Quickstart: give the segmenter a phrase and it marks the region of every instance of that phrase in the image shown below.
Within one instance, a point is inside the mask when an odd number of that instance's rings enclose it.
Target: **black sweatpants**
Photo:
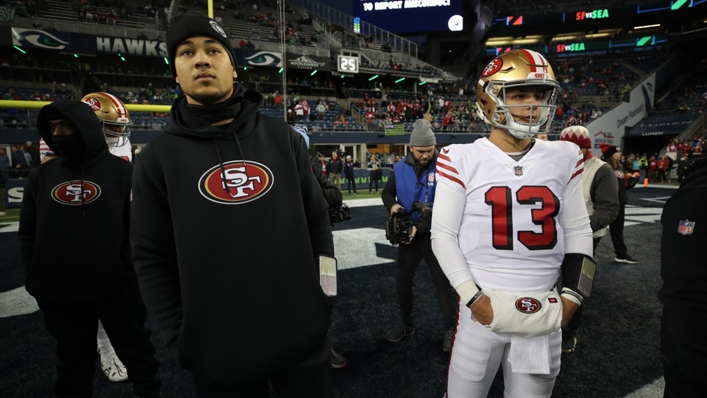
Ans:
[[[457,313],[458,297],[456,291],[451,286],[432,250],[431,246],[430,233],[416,235],[409,244],[401,244],[398,249],[397,268],[397,291],[402,321],[405,325],[412,326],[413,294],[413,282],[416,270],[422,259],[424,258],[434,282],[443,319],[444,328],[448,329],[455,326]]]
[[[348,193],[351,194],[353,189],[354,194],[355,192],[356,194],[356,186],[355,177],[353,174],[349,175],[348,174],[344,177],[346,177],[347,183]]]
[[[197,398],[269,398],[269,392],[268,379],[280,397],[285,398],[334,398],[338,396],[333,386],[331,360],[331,350],[329,342],[325,339],[320,349],[308,358],[293,367],[262,380],[240,385],[223,388],[214,388],[205,386],[195,379],[196,392]]]
[[[621,204],[619,212],[616,218],[610,225],[610,234],[614,248],[615,254],[617,258],[624,258],[628,253],[626,245],[625,245],[623,233],[624,229],[625,214],[625,210],[626,204]]]
[[[97,348],[96,336],[98,320],[100,319],[117,354],[128,370],[129,380],[133,383],[135,391],[140,398],[158,397],[161,381],[156,378],[160,363],[155,359],[155,349],[150,340],[151,331],[144,326],[147,312],[140,296],[136,280],[129,285],[123,298],[79,305],[59,310],[43,310],[46,327],[57,342],[57,382],[55,386],[55,393],[59,398],[70,397],[91,397],[93,375],[95,371]]]

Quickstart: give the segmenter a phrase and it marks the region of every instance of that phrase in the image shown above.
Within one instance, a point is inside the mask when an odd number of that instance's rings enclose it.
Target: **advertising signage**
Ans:
[[[556,53],[560,54],[607,50],[621,48],[634,48],[654,46],[667,43],[668,39],[668,35],[659,35],[655,36],[648,36],[636,38],[599,41],[565,42],[557,43],[546,45],[527,45],[521,46],[525,49],[529,49],[544,54],[551,54]],[[514,46],[505,46],[501,47],[487,47],[486,51],[488,56],[497,56],[502,53],[512,50]]]
[[[656,12],[688,11],[690,8],[699,7],[707,8],[706,2],[702,1],[689,1],[681,0],[675,1],[661,0],[652,2],[647,5],[632,6],[612,8],[600,8],[596,9],[590,8],[573,12],[552,14],[506,15],[495,19],[493,23],[494,28],[501,27],[533,26],[544,25],[556,25],[574,23],[585,23],[589,21],[608,20],[641,16],[646,16]]]

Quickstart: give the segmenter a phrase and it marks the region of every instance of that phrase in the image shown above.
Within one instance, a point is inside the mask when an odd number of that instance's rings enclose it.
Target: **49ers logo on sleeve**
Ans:
[[[538,312],[541,308],[541,303],[537,299],[530,297],[525,297],[517,300],[515,304],[516,309],[522,313],[529,314]]]
[[[502,68],[503,64],[503,60],[499,58],[496,58],[489,63],[483,71],[481,76],[483,77],[487,77],[492,75],[496,73]]]
[[[83,191],[81,181],[68,181],[58,185],[51,191],[52,198],[60,204],[69,205],[78,205],[91,203],[99,197],[101,193],[100,187],[95,183],[88,181],[83,181]]]
[[[268,167],[258,162],[237,160],[224,163],[222,172],[221,165],[216,165],[203,174],[199,181],[199,192],[207,199],[215,203],[231,205],[247,203],[262,197],[272,188],[274,181],[274,175]]]

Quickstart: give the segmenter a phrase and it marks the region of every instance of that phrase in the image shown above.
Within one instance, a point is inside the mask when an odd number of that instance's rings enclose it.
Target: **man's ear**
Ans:
[[[233,71],[232,69],[232,75],[234,80],[236,79],[238,75],[235,67],[232,67]]]
[[[175,76],[175,81],[178,85],[180,82],[178,76],[176,78]]]

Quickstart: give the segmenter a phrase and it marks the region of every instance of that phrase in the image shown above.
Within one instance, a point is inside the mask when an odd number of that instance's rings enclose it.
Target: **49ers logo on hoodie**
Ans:
[[[58,185],[51,191],[52,198],[60,204],[69,205],[79,205],[91,203],[99,197],[101,193],[101,188],[95,183],[88,181],[83,181],[83,190],[81,181],[68,181]]]
[[[203,174],[199,181],[199,192],[207,199],[216,203],[230,205],[250,202],[263,196],[273,187],[274,175],[268,167],[260,163],[249,161],[236,160],[223,163],[223,172],[220,164],[213,167]]]

